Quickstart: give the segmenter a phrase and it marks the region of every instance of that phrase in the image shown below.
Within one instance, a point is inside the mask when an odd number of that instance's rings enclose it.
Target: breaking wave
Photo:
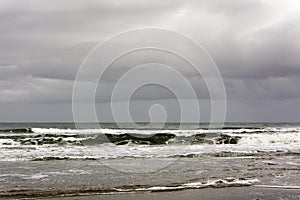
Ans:
[[[247,145],[270,144],[274,144],[278,143],[283,144],[300,143],[300,130],[298,127],[292,128],[276,128],[272,127],[262,128],[249,127],[247,128],[227,127],[223,129],[207,129],[185,130],[147,130],[125,129],[69,129],[47,128],[29,128],[7,129],[0,130],[0,144],[5,146],[14,145],[88,145],[97,145],[105,143],[112,143],[116,145],[126,145],[130,144],[141,145],[177,145],[222,144],[242,144]]]
[[[300,145],[300,126],[294,127],[233,127],[229,126],[222,129],[204,129],[183,130],[169,129],[161,130],[149,129],[145,130],[137,129],[125,129],[109,128],[97,129],[47,128],[26,128],[0,129],[0,160],[16,160],[20,159],[42,161],[52,160],[87,159],[92,160],[102,159],[161,157],[176,158],[180,157],[187,158],[199,157],[204,155],[216,157],[252,156],[260,154],[271,154],[275,156],[288,155],[299,155]]]

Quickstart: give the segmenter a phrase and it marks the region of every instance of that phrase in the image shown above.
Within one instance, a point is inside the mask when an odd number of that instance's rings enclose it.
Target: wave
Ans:
[[[230,178],[226,179],[209,180],[205,182],[192,182],[174,185],[159,186],[149,186],[145,185],[145,186],[138,185],[136,186],[132,185],[117,187],[108,189],[96,188],[78,189],[54,190],[56,191],[48,190],[43,191],[39,190],[35,191],[36,190],[17,190],[19,189],[7,191],[3,193],[0,193],[0,198],[17,198],[15,197],[21,198],[28,197],[32,198],[53,197],[68,197],[82,195],[108,194],[132,193],[143,192],[161,192],[170,191],[185,190],[194,189],[215,188],[238,187],[243,187],[255,185],[256,183],[261,182],[257,179],[239,179]]]
[[[278,132],[276,133],[260,134],[254,133],[256,134],[229,134],[232,136],[241,137],[240,141],[239,139],[239,144],[248,145],[253,145],[272,144],[285,144],[300,143],[300,132],[292,132],[282,133]]]
[[[7,129],[0,130],[0,146],[37,145],[68,145],[85,146],[98,145],[107,143],[111,143],[117,145],[201,145],[205,144],[212,145],[226,144],[249,145],[292,144],[300,143],[300,131],[299,127],[268,127],[262,128],[250,127],[244,128],[228,127],[225,129],[206,129],[184,130],[148,130],[126,129],[70,129],[48,128],[29,128]]]
[[[257,179],[237,179],[229,178],[224,180],[222,179],[214,180],[210,180],[206,182],[197,182],[187,183],[175,186],[166,186],[160,187],[162,186],[157,186],[146,188],[139,188],[134,191],[150,191],[154,192],[163,191],[170,191],[188,189],[194,189],[209,188],[207,187],[214,188],[234,187],[249,186],[250,186],[260,181]]]
[[[97,145],[107,143],[112,143],[118,145],[126,145],[130,144],[141,145],[190,145],[210,144],[212,145],[225,144],[255,145],[270,144],[285,144],[300,143],[300,133],[291,133],[279,134],[280,133],[267,134],[199,134],[188,136],[177,136],[171,133],[159,133],[152,135],[130,134],[124,133],[126,134],[92,134],[88,135],[76,134],[46,134],[14,135],[11,134],[7,135],[0,135],[0,144],[5,145],[47,145],[81,145]]]
[[[233,136],[222,134],[221,135],[215,134],[198,134],[190,136],[176,136],[175,134],[167,133],[159,133],[152,135],[130,134],[92,134],[88,135],[76,134],[48,134],[14,135],[0,135],[0,144],[5,145],[14,144],[18,143],[21,145],[64,145],[68,144],[75,145],[84,145],[88,146],[93,145],[97,145],[107,143],[112,143],[116,145],[126,145],[130,144],[141,145],[176,145],[180,144],[184,145],[193,144],[237,144],[239,139],[242,137],[238,136]]]
[[[14,129],[0,129],[0,133],[32,133],[35,132],[31,129],[33,128],[16,128]]]
[[[203,133],[208,134],[212,134],[216,133],[221,134],[221,133],[228,134],[234,133],[239,134],[239,133],[243,134],[247,133],[252,134],[259,133],[257,134],[264,133],[300,133],[300,127],[224,127],[222,128],[213,128],[207,129],[209,128],[187,129],[154,129],[129,129],[107,128],[100,128],[78,129],[74,129],[66,128],[68,129],[50,128],[29,128],[32,132],[44,134],[49,133],[58,134],[63,133],[70,134],[74,133],[83,134],[94,134],[98,133],[107,134],[131,134],[152,135],[158,133],[170,133],[174,134],[178,136],[191,136],[197,134]]]
[[[242,157],[254,157],[259,155],[262,156],[299,156],[300,154],[299,152],[287,151],[283,151],[277,150],[279,151],[270,150],[272,151],[259,151],[245,152],[229,151],[225,151],[206,153],[193,153],[183,154],[171,156],[169,157],[176,158],[195,158],[203,156],[218,157]]]
[[[277,157],[290,156],[299,156],[300,154],[299,152],[287,151],[261,151],[245,152],[223,151],[210,152],[210,153],[205,152],[191,153],[175,152],[167,154],[161,154],[157,155],[151,154],[146,155],[140,154],[126,154],[119,152],[113,155],[111,154],[106,155],[102,154],[100,155],[98,154],[92,155],[92,152],[88,152],[83,155],[77,154],[79,155],[67,155],[69,154],[59,156],[54,154],[49,156],[50,155],[41,156],[40,154],[35,156],[25,156],[22,160],[33,161],[92,161],[97,161],[121,159],[141,159],[150,158],[148,159],[156,158],[160,159],[161,158],[168,158],[172,159],[185,158],[192,158],[211,157],[234,158],[251,158],[259,156]],[[12,155],[8,158],[4,160],[8,161],[12,161],[16,160]],[[20,160],[21,160],[18,156],[17,160]],[[298,165],[293,163],[292,163],[292,165]],[[272,165],[272,163],[269,164]]]
[[[94,134],[98,133],[107,134],[133,134],[152,135],[158,133],[170,133],[174,134],[178,136],[189,136],[202,133],[210,134],[211,133],[222,133],[227,134],[234,133],[238,134],[239,133],[245,134],[243,133],[283,133],[300,132],[300,127],[241,127],[228,126],[221,128],[206,128],[200,127],[197,129],[154,129],[156,128],[150,129],[133,129],[125,128],[127,129],[111,128],[87,128],[83,129],[69,128],[40,128],[36,127],[22,128],[0,129],[0,133],[29,133],[52,134],[63,134],[61,133],[70,134]]]

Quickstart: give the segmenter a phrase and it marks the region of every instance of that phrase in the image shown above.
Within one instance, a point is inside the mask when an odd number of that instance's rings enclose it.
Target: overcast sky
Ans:
[[[194,0],[187,1],[179,0],[150,1],[138,0],[107,1],[89,0],[0,0],[0,121],[6,122],[17,121],[72,121],[72,91],[74,79],[81,63],[91,49],[114,34],[135,28],[148,27],[157,27],[179,31],[193,38],[206,49],[218,67],[223,78],[227,95],[227,121],[300,121],[300,2],[296,0]],[[154,86],[147,86],[138,90],[132,98],[131,110],[133,119],[139,121],[149,120],[148,109],[154,104],[162,104],[168,112],[168,121],[177,121],[179,112],[176,96],[166,89]],[[97,93],[97,110],[100,121],[112,121],[109,103],[110,92],[119,77],[141,60],[149,58],[146,52],[137,52],[115,63],[107,73],[104,79],[106,87]],[[168,59],[169,63],[174,63],[174,68],[178,68],[188,78],[196,92],[200,105],[202,122],[210,119],[209,95],[202,79],[193,77],[194,71],[183,62],[165,54],[163,59]],[[146,75],[155,77],[162,69],[154,66],[152,70]],[[177,77],[169,76],[170,82],[176,83]],[[157,52],[150,52],[151,58],[155,58]]]

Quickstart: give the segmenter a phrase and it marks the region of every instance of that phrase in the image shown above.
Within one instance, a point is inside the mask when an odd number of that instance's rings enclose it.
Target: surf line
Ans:
[[[275,185],[252,185],[251,187],[266,188],[271,188],[286,189],[300,189],[300,186],[289,186]]]

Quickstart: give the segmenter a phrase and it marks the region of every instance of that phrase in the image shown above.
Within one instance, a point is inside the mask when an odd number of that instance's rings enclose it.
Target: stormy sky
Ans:
[[[295,0],[196,0],[186,1],[178,0],[153,1],[135,0],[115,1],[87,0],[0,0],[0,121],[4,122],[55,121],[72,121],[72,96],[73,86],[77,71],[87,54],[99,43],[115,34],[128,30],[145,27],[155,27],[176,30],[191,37],[203,46],[217,65],[223,79],[227,96],[227,112],[226,121],[300,121],[300,3]],[[210,117],[210,95],[202,78],[197,76],[193,69],[177,57],[168,54],[160,55],[155,51],[142,51],[127,56],[112,65],[100,83],[105,86],[96,91],[96,109],[101,121],[113,121],[109,103],[112,90],[117,81],[124,73],[143,61],[143,63],[166,60],[190,81],[199,101],[201,112],[201,121],[208,121]],[[137,121],[149,121],[149,108],[153,105],[160,104],[166,108],[168,121],[178,121],[180,110],[176,96],[166,88],[150,85],[138,89],[131,98],[130,108],[133,119]],[[150,71],[135,78],[156,77],[165,72],[158,66],[153,66]],[[181,86],[176,76],[167,76],[166,78],[180,90]],[[159,122],[161,110],[155,114]],[[117,101],[122,106],[122,97]]]

